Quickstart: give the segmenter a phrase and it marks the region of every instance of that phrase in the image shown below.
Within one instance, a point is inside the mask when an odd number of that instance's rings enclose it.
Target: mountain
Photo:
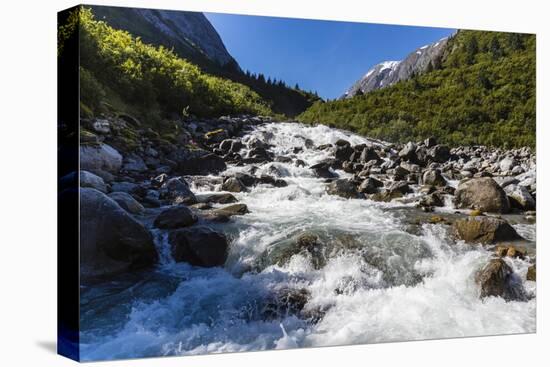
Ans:
[[[139,38],[145,43],[172,49],[180,57],[198,66],[202,71],[215,76],[230,80],[248,87],[260,96],[274,113],[293,117],[304,111],[320,98],[316,94],[287,86],[283,81],[274,79],[259,73],[252,73],[243,71],[237,62],[228,52],[220,36],[204,14],[195,12],[131,8],[103,6],[85,6],[92,10],[96,20],[103,21],[115,29],[124,30]]]
[[[442,143],[453,145],[479,145],[496,146],[505,148],[527,146],[535,147],[536,115],[536,36],[531,34],[461,30],[449,38],[441,54],[440,62],[430,63],[422,73],[414,73],[408,78],[364,94],[329,102],[316,102],[296,119],[308,123],[321,123],[354,131],[367,136],[395,142],[419,141],[432,136]],[[404,61],[398,64],[388,64],[383,73],[400,75],[398,69],[408,62]]]
[[[230,69],[240,70],[238,64],[227,50],[220,36],[204,14],[199,12],[178,11],[104,6],[90,6],[97,19],[105,21],[114,28],[124,30],[141,38],[144,42],[157,45],[162,45],[170,49],[173,48],[178,55],[196,63],[209,65],[210,63]]]
[[[412,52],[403,61],[386,61],[376,65],[372,68],[350,88],[345,93],[341,98],[350,98],[358,94],[362,94],[392,85],[399,81],[408,79],[413,75],[424,72],[429,68],[440,63],[440,59],[449,39],[445,37],[434,43],[420,47]]]

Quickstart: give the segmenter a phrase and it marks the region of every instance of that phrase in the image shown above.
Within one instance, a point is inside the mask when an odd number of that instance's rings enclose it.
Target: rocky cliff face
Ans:
[[[128,8],[93,6],[92,11],[98,20],[103,20],[115,28],[122,29],[142,38],[146,43],[160,44],[175,50],[181,56],[199,62],[207,60],[219,66],[230,66],[238,68],[238,64],[228,52],[221,38],[215,29],[203,13],[195,12],[177,11],[150,9]]]
[[[429,67],[430,63],[434,66],[442,55],[447,43],[448,38],[444,38],[436,42],[419,48],[412,52],[403,61],[386,61],[376,65],[371,69],[349,89],[345,93],[341,98],[350,98],[358,94],[365,93],[392,85],[399,81],[409,79],[412,75],[424,72]]]

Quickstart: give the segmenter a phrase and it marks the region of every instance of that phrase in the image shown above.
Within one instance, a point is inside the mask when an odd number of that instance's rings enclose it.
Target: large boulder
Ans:
[[[428,155],[434,162],[444,163],[451,157],[450,150],[447,146],[443,145],[437,145],[427,151]]]
[[[503,241],[509,241],[522,239],[512,226],[502,219],[498,218],[483,216],[477,216],[456,220],[453,224],[453,230],[454,234],[458,239],[473,243],[493,243]]]
[[[187,204],[193,204],[197,202],[196,197],[190,189],[188,184],[183,178],[179,177],[176,177],[169,179],[164,183],[163,183],[159,191],[160,199],[167,200],[174,204],[178,204],[182,203]]]
[[[492,178],[486,177],[469,179],[460,183],[457,188],[454,201],[457,208],[478,209],[484,212],[507,213],[510,211],[510,205],[506,193]]]
[[[327,187],[327,193],[331,195],[337,195],[346,198],[358,198],[359,194],[357,190],[356,184],[352,181],[348,179],[339,179],[330,183]]]
[[[511,206],[516,207],[523,210],[536,210],[536,203],[534,199],[526,187],[520,185],[512,184],[505,187],[504,190],[508,196]]]
[[[108,192],[107,191],[107,186],[102,178],[92,173],[87,171],[81,170],[80,173],[80,186],[83,187],[88,187],[93,188],[104,193]]]
[[[118,173],[122,165],[122,155],[115,149],[109,145],[105,144],[101,144],[97,145],[80,145],[80,169],[94,172],[97,171],[105,171],[113,173]]]
[[[94,277],[107,276],[151,266],[157,261],[158,257],[152,237],[149,231],[139,222],[118,205],[114,200],[97,190],[83,187],[80,191],[80,275],[84,282]]]
[[[215,209],[213,212],[214,214],[223,216],[230,217],[234,215],[243,215],[249,213],[247,205],[242,203],[236,203],[238,204],[234,204]]]
[[[178,205],[169,208],[163,211],[158,215],[154,221],[154,226],[158,228],[167,229],[171,229],[185,227],[189,226],[197,222],[197,218],[191,210],[187,206],[183,205]]]
[[[526,294],[520,279],[513,271],[511,267],[501,258],[496,258],[490,260],[476,275],[475,279],[480,288],[480,297],[483,298],[492,296],[497,297],[501,297],[508,301],[515,300],[521,301],[526,300]]]
[[[136,200],[129,194],[125,192],[113,192],[108,195],[111,199],[116,201],[119,205],[121,207],[128,212],[132,214],[139,214],[143,213],[144,209],[143,205]]]
[[[399,152],[398,154],[400,158],[411,161],[416,161],[417,159],[416,151],[417,145],[412,142],[408,142]]]
[[[192,265],[206,267],[223,266],[227,258],[228,242],[225,236],[206,227],[194,227],[192,228],[180,229],[173,231],[169,234],[169,242],[171,246],[172,255],[175,261],[180,262],[187,262]]]

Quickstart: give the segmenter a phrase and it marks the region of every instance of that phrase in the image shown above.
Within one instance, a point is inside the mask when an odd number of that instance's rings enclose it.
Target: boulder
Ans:
[[[417,160],[416,151],[417,146],[412,142],[409,142],[399,151],[398,155],[400,158],[411,161],[415,161]]]
[[[206,227],[199,226],[199,227],[180,229],[173,231],[169,234],[169,241],[171,248],[172,255],[175,261],[180,262],[187,262],[192,265],[196,266],[207,267],[223,266],[227,258],[228,242],[224,235]]]
[[[507,156],[509,157],[506,157],[499,162],[499,167],[502,172],[507,172],[512,170],[517,164],[517,163],[513,157]]]
[[[227,177],[229,178],[225,179],[221,187],[221,190],[231,192],[242,192],[246,191],[246,187],[242,181],[235,177]]]
[[[147,166],[141,157],[135,154],[131,154],[125,158],[125,162],[123,168],[124,171],[133,172],[143,172],[148,170]]]
[[[320,178],[333,178],[338,176],[334,173],[330,170],[331,166],[328,162],[321,162],[308,167],[314,172],[315,176],[319,177]]]
[[[110,276],[116,274],[139,269],[153,265],[157,261],[158,257],[152,237],[147,229],[117,204],[114,200],[97,190],[83,187],[80,191],[80,275],[84,282],[92,278],[103,276]]]
[[[360,154],[359,161],[363,163],[364,163],[368,162],[372,160],[378,161],[381,159],[380,158],[374,149],[375,148],[369,147],[365,147],[362,151],[361,156]]]
[[[493,243],[503,241],[510,241],[522,239],[512,226],[502,219],[498,218],[483,216],[477,216],[456,220],[453,225],[453,230],[454,234],[458,239],[473,243]]]
[[[178,204],[182,203],[187,204],[192,204],[198,202],[195,196],[184,179],[180,177],[175,177],[167,180],[161,187],[159,193],[160,199],[167,200],[174,204]]]
[[[105,171],[113,173],[118,173],[122,165],[122,155],[115,149],[109,145],[105,144],[101,144],[97,145],[80,145],[80,167],[82,170],[93,171]]]
[[[234,215],[243,215],[249,213],[248,209],[246,204],[238,203],[215,209],[213,212],[216,215],[220,215],[228,217],[230,217]]]
[[[129,194],[125,192],[113,192],[108,195],[111,199],[116,201],[119,205],[121,207],[128,212],[132,214],[141,214],[145,210],[142,204],[141,204],[136,200]]]
[[[184,149],[179,149],[172,152],[169,158],[176,163],[174,169],[177,174],[188,175],[201,175],[216,174],[226,169],[227,167],[224,160],[217,155],[201,149],[192,150]]]
[[[108,192],[107,191],[107,186],[102,178],[92,173],[87,171],[81,170],[80,173],[80,187],[86,187],[93,188],[104,193]],[[75,175],[74,172],[68,175]],[[60,179],[64,180],[65,178]]]
[[[377,192],[380,187],[383,187],[383,183],[380,181],[374,178],[370,177],[367,177],[358,187],[358,192],[363,193],[369,194],[373,194]]]
[[[163,211],[158,215],[154,221],[154,226],[158,228],[165,229],[171,229],[185,227],[189,226],[197,222],[197,218],[191,210],[187,206],[183,205],[178,205],[169,208]]]
[[[438,169],[429,169],[424,172],[422,176],[422,181],[424,185],[441,186],[446,186],[447,183],[445,179],[442,175],[440,170]]]
[[[355,183],[348,179],[339,179],[330,183],[327,187],[327,193],[331,195],[337,195],[346,198],[358,198],[359,194]]]
[[[430,137],[424,140],[424,144],[427,148],[431,148],[437,145],[437,142],[435,138],[434,137]]]
[[[523,210],[536,210],[536,203],[532,196],[529,192],[525,186],[512,184],[505,187],[504,190],[508,196],[511,206]]]
[[[212,193],[210,194],[200,194],[196,195],[196,198],[199,203],[216,203],[223,204],[234,203],[238,201],[236,197],[229,193]]]
[[[457,208],[472,209],[478,209],[484,212],[507,213],[510,211],[510,205],[505,191],[491,178],[487,177],[475,178],[469,179],[460,183],[457,188],[454,201]]]
[[[448,147],[444,145],[437,145],[432,148],[428,150],[428,155],[434,162],[443,163],[449,160],[451,156],[449,147]]]
[[[517,300],[522,301],[526,300],[526,294],[523,288],[521,281],[513,271],[511,267],[501,258],[496,258],[490,260],[476,275],[475,280],[480,288],[480,298],[484,298],[492,296],[497,297],[501,297],[508,301]]]
[[[345,161],[349,159],[350,157],[354,152],[353,148],[349,144],[345,145],[336,145],[335,156],[336,159],[340,161]]]

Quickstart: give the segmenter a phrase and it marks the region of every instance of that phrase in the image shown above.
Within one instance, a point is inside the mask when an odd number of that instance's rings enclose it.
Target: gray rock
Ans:
[[[108,195],[111,199],[116,201],[119,205],[121,207],[128,212],[132,214],[141,214],[145,210],[142,204],[141,204],[136,200],[129,194],[125,192],[113,192]]]
[[[403,159],[405,159],[411,161],[416,161],[417,157],[416,154],[416,150],[417,146],[412,142],[408,142],[399,152],[398,155]]]
[[[92,129],[96,132],[102,134],[109,134],[111,130],[110,127],[110,123],[108,120],[104,119],[97,119],[92,122]]]
[[[455,197],[454,201],[457,208],[478,209],[484,212],[507,213],[510,211],[510,205],[506,194],[502,188],[491,178],[473,178],[468,180],[464,181],[459,184],[455,193]]]
[[[480,288],[480,298],[492,297],[501,297],[508,301],[516,300],[521,301],[527,300],[526,293],[519,277],[515,274],[510,266],[501,258],[496,258],[490,260],[476,275],[475,279]]]
[[[114,148],[106,144],[97,145],[80,145],[80,169],[89,171],[102,170],[113,173],[118,173],[122,165],[122,155]]]
[[[169,208],[163,211],[158,215],[154,221],[154,226],[158,228],[167,229],[172,229],[190,226],[196,222],[197,222],[197,218],[191,210],[187,206],[183,205],[178,205]]]
[[[506,157],[499,162],[499,167],[502,172],[506,172],[511,171],[514,166],[516,166],[517,163],[513,157],[508,157],[510,156]]]
[[[136,220],[109,197],[97,190],[83,187],[80,191],[80,273],[81,279],[85,282],[95,277],[112,275],[151,266],[157,261],[158,257],[152,237],[144,225]]]
[[[331,195],[337,195],[346,198],[358,198],[359,196],[356,185],[352,181],[348,179],[339,179],[330,183],[327,187],[327,193]]]
[[[135,154],[132,154],[127,157],[126,156],[125,162],[123,166],[123,170],[127,171],[136,172],[142,172],[147,171],[148,168],[142,158]]]
[[[380,187],[383,187],[383,183],[375,178],[369,177],[364,180],[358,187],[358,192],[363,193],[369,194],[373,194],[377,192]]]
[[[510,200],[511,205],[520,209],[525,210],[536,210],[536,203],[532,196],[529,192],[525,186],[517,185],[512,184],[505,187],[504,189]]]
[[[221,190],[231,192],[243,192],[247,190],[246,187],[242,181],[235,177],[230,177],[225,180],[224,181],[221,187]]]
[[[138,188],[138,185],[134,183],[125,181],[121,181],[123,182],[113,182],[111,185],[112,192],[113,191],[130,193],[134,191]]]
[[[169,234],[169,242],[171,246],[172,254],[175,261],[182,262],[187,262],[195,266],[208,267],[223,266],[227,258],[227,253],[229,245],[226,237],[222,234],[214,231],[209,228],[200,226],[191,228],[181,229],[173,231]]]
[[[422,180],[423,184],[427,185],[440,186],[446,186],[447,183],[445,179],[442,175],[440,170],[438,169],[430,169],[425,171],[422,177]]]
[[[159,192],[160,196],[160,199],[167,200],[174,204],[193,204],[197,202],[196,197],[190,189],[188,184],[183,178],[179,177],[175,177],[166,181],[161,187]]]
[[[81,170],[80,173],[80,186],[83,187],[88,187],[93,188],[104,193],[108,192],[107,191],[107,186],[102,178],[94,174],[87,171]]]

